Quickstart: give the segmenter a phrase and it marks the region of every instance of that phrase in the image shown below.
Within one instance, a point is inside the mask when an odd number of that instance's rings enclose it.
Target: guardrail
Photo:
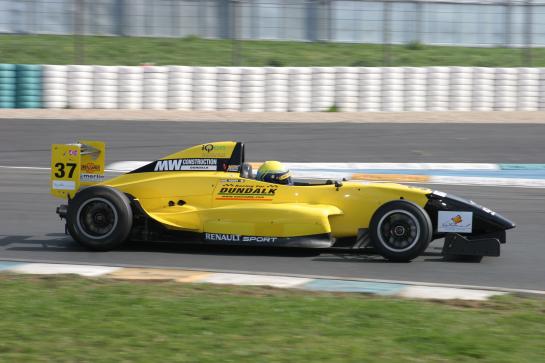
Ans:
[[[176,66],[120,66],[60,65],[27,66],[0,65],[0,108],[14,108],[129,109],[163,109],[213,111],[275,112],[346,111],[350,112],[409,111],[528,111],[545,110],[545,68],[425,67],[198,67]]]

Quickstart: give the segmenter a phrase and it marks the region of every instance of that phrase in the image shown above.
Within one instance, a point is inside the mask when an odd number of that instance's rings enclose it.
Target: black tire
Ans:
[[[377,209],[371,220],[369,228],[371,241],[377,252],[390,261],[401,262],[407,262],[417,257],[422,254],[429,244],[432,238],[433,227],[430,219],[426,212],[419,206],[411,202],[403,200],[397,200],[386,203]]]
[[[89,249],[96,251],[105,251],[113,249],[117,247],[127,240],[132,227],[133,216],[129,200],[125,194],[113,188],[104,186],[94,186],[79,191],[69,203],[67,217],[67,226],[70,234],[74,240]]]

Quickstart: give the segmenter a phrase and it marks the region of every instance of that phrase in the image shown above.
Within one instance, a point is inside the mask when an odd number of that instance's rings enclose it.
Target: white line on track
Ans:
[[[468,170],[493,171],[501,170],[498,164],[484,163],[322,163],[310,162],[308,163],[284,163],[287,168],[304,170],[307,169],[325,169],[348,170],[364,170],[368,169],[377,170],[440,170],[461,171]]]
[[[36,167],[18,166],[0,166],[0,169],[14,169],[33,170],[50,170],[50,168],[46,167]]]
[[[456,185],[492,186],[520,187],[533,188],[545,188],[545,180],[543,179],[508,178],[494,177],[470,177],[462,176],[464,177],[452,176],[430,176],[429,182],[437,184]]]

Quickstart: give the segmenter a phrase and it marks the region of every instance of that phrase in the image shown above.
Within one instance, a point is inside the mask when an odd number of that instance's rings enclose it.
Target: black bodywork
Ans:
[[[434,230],[433,239],[445,238],[445,243],[443,249],[443,255],[492,256],[500,256],[500,244],[506,243],[506,230],[514,228],[515,224],[508,219],[495,212],[472,201],[468,200],[452,195],[435,191],[427,195],[429,200],[425,207],[425,209],[431,219]],[[438,216],[438,211],[450,211],[473,212],[473,229],[472,233],[465,234],[451,233],[441,233],[437,232]]]

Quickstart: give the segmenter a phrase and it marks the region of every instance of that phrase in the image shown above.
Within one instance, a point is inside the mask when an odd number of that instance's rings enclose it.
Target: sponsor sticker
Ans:
[[[86,163],[81,165],[81,171],[87,173],[97,173],[101,171],[101,169],[100,165],[90,162]]]
[[[94,174],[81,174],[80,177],[80,181],[85,182],[100,182],[104,180],[104,175]]]
[[[271,201],[273,197],[274,197],[278,187],[276,186],[247,185],[241,186],[231,186],[233,185],[222,185],[216,196],[216,200],[246,200],[267,201]]]
[[[76,188],[76,184],[74,181],[60,180],[53,180],[52,183],[52,189],[59,190],[75,190]]]
[[[227,146],[223,145],[204,144],[201,148],[202,150],[207,152],[209,153],[213,151],[220,151],[224,152],[227,151]]]
[[[451,211],[438,211],[438,232],[468,233],[472,233],[473,212]]]
[[[228,150],[228,146],[224,145],[205,144],[201,146],[202,155],[206,157],[211,157],[224,158],[230,156],[227,154]]]
[[[204,234],[204,239],[208,241],[236,242],[249,243],[275,243],[278,239],[277,237],[255,236],[245,236],[233,234],[208,233],[207,233]]]
[[[217,169],[218,159],[202,158],[192,158],[190,159],[184,159],[162,160],[158,160],[155,165],[154,171],[158,172],[163,171],[178,171],[199,170],[216,171]]]
[[[80,140],[81,146],[80,181],[82,185],[91,185],[104,179],[105,153],[105,146],[104,142],[89,140]]]

